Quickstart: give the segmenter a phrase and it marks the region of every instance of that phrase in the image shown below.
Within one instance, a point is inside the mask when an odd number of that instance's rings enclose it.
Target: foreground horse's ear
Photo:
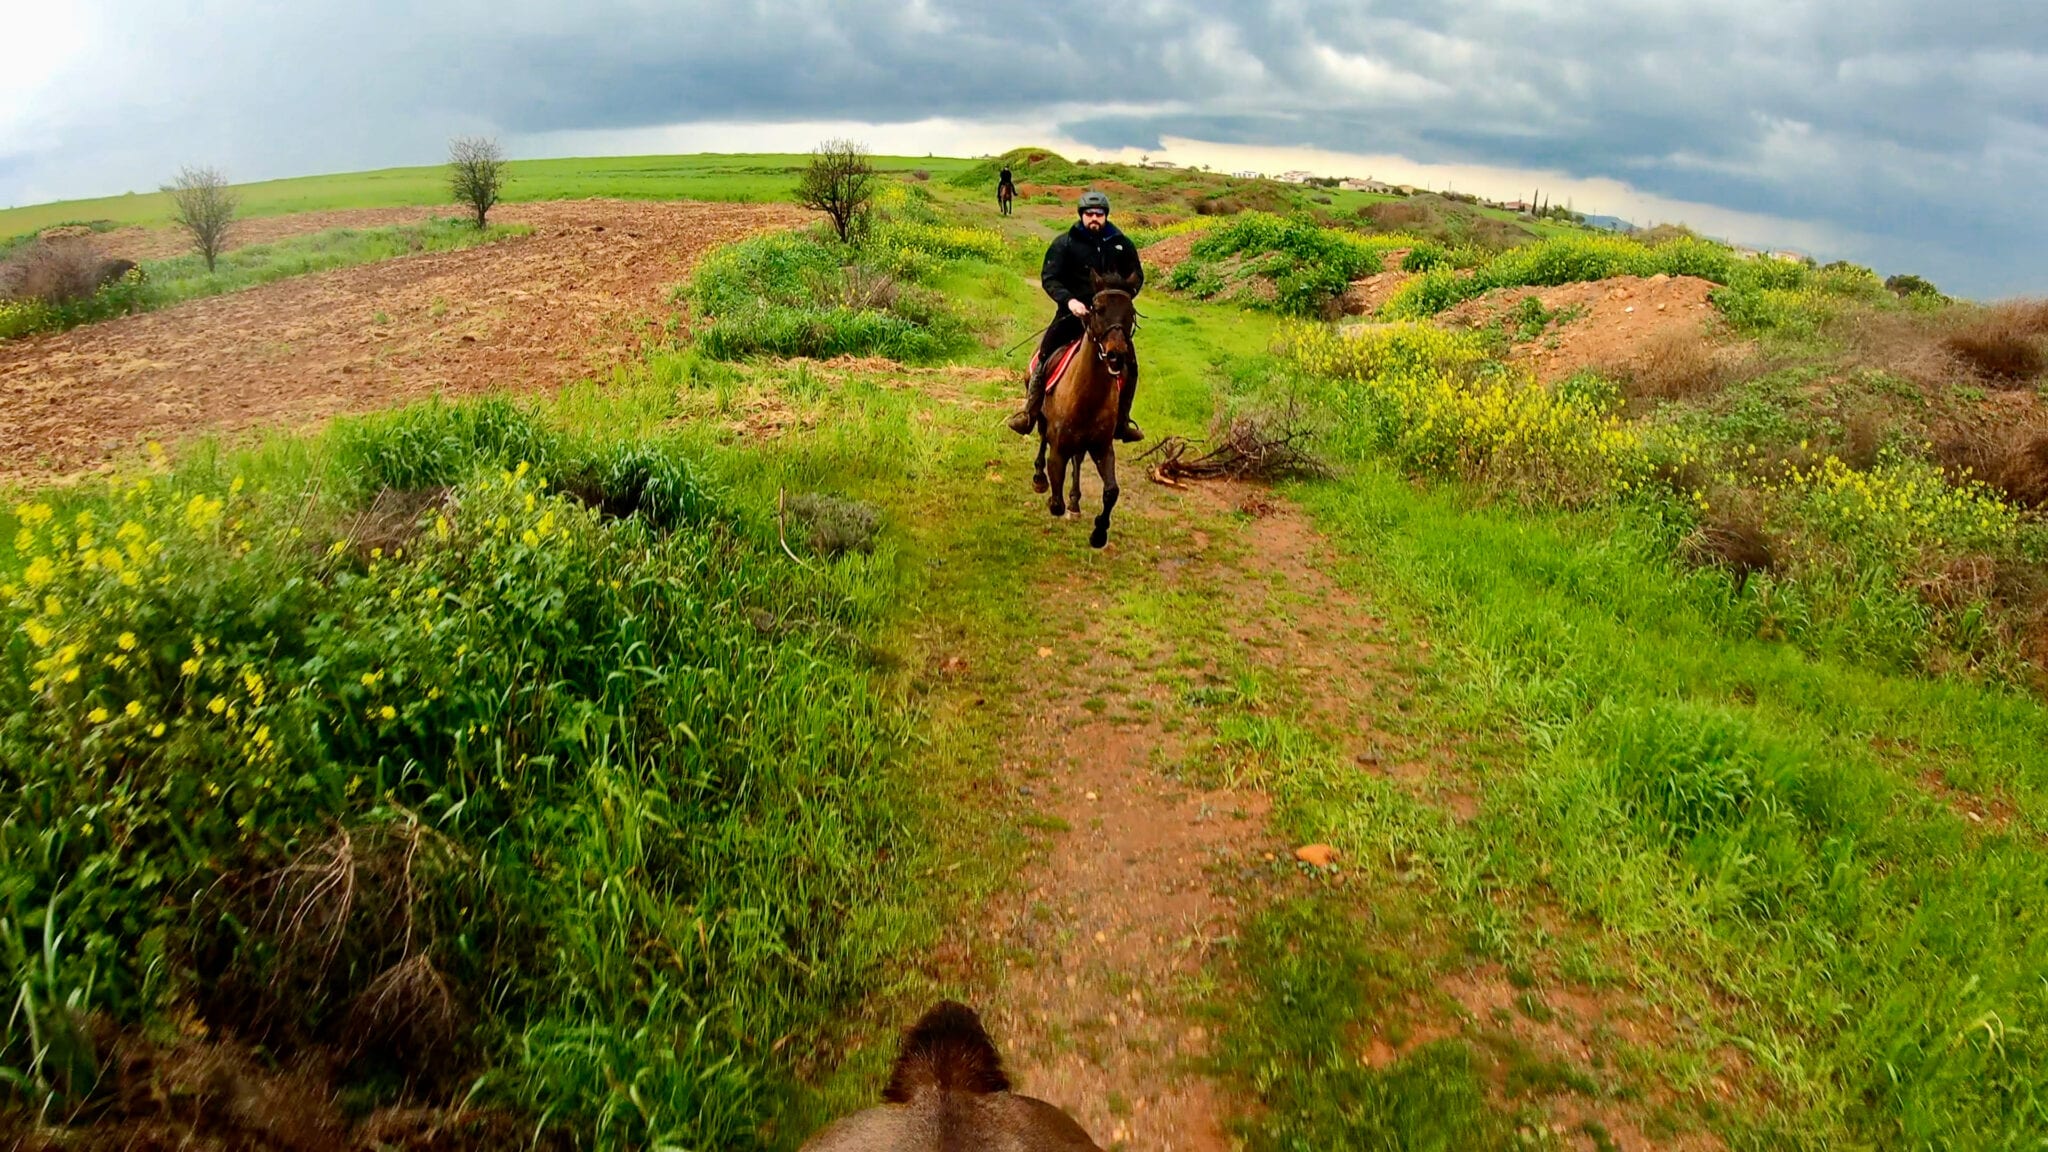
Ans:
[[[1112,278],[1105,276],[1100,270],[1090,270],[1090,276],[1092,290],[1098,293],[1112,286]]]

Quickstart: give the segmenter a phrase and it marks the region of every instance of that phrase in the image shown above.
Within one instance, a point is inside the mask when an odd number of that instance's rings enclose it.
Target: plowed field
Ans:
[[[532,225],[533,235],[462,251],[420,255],[314,275],[57,333],[0,343],[0,479],[44,478],[94,469],[150,440],[169,442],[195,434],[310,425],[340,413],[366,411],[433,395],[552,388],[617,362],[637,349],[651,322],[669,312],[665,294],[708,248],[750,233],[804,223],[810,214],[785,205],[582,201],[503,205],[493,219]]]

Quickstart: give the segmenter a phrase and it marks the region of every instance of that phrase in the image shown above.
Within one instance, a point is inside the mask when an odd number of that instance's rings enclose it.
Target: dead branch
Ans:
[[[1214,437],[1214,446],[1197,453],[1204,443],[1170,436],[1137,458],[1141,462],[1158,456],[1150,471],[1151,479],[1163,485],[1181,487],[1184,480],[1208,479],[1263,480],[1326,476],[1329,468],[1305,447],[1313,435],[1305,426],[1296,404],[1292,403],[1284,411],[1264,414],[1239,414]]]

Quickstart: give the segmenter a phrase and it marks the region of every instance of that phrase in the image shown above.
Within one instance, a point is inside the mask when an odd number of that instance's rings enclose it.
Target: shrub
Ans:
[[[829,557],[836,557],[848,552],[868,553],[872,551],[881,530],[880,510],[866,502],[853,501],[818,493],[804,493],[788,500],[789,517],[800,527],[803,539],[814,553]]]
[[[163,189],[172,199],[178,224],[191,236],[194,248],[205,261],[208,271],[213,271],[219,254],[225,250],[232,234],[238,202],[224,175],[216,169],[188,167],[180,170],[174,181]]]
[[[1946,298],[1933,283],[1920,276],[1912,274],[1899,274],[1887,278],[1884,282],[1884,288],[1903,299],[1942,300]]]
[[[476,227],[480,230],[486,226],[488,212],[498,201],[505,174],[505,159],[495,139],[480,137],[458,137],[450,142],[448,163],[450,190],[455,201],[466,206],[473,213]]]
[[[797,191],[798,204],[826,213],[842,243],[852,241],[863,228],[876,191],[876,175],[864,146],[850,140],[834,139],[822,143],[812,151],[810,160],[799,179]]]
[[[1404,258],[1401,267],[1405,272],[1420,273],[1453,267],[1449,252],[1440,246],[1432,243],[1424,243],[1414,246]]]

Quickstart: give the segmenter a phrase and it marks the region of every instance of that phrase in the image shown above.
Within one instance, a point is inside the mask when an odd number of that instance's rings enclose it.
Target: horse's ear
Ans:
[[[1094,292],[1099,293],[1114,286],[1114,278],[1104,275],[1100,270],[1090,270],[1091,287]]]

